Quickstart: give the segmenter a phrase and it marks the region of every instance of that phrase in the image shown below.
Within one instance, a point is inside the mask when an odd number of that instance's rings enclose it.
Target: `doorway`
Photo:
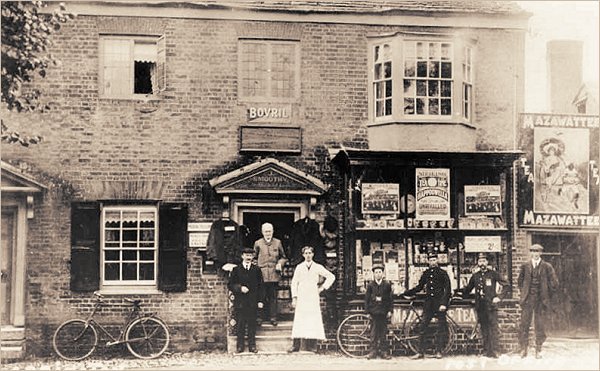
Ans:
[[[12,317],[13,291],[14,287],[13,282],[13,276],[14,270],[13,268],[16,236],[15,231],[16,224],[15,221],[15,211],[3,210],[1,218],[1,271],[0,298],[2,298],[1,317],[1,325],[12,325]]]
[[[549,314],[548,332],[550,336],[573,338],[598,338],[598,294],[597,237],[592,234],[532,234],[532,244],[538,243],[545,247],[541,257],[552,264],[555,269],[559,282],[559,289],[553,299],[553,310]]]

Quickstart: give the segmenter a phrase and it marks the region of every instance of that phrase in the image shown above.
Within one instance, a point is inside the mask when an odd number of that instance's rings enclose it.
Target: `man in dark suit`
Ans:
[[[257,352],[255,336],[256,332],[256,322],[258,313],[258,309],[263,307],[264,290],[261,269],[251,263],[255,253],[252,248],[244,248],[242,251],[242,264],[237,266],[233,269],[229,280],[228,287],[235,295],[234,303],[237,326],[237,352],[240,353],[244,351],[244,338],[247,327],[248,337],[248,343],[249,351],[253,353]]]
[[[532,318],[535,314],[535,331],[536,343],[535,354],[536,358],[541,358],[541,349],[546,337],[544,326],[544,321],[542,315],[543,311],[550,308],[550,295],[558,289],[558,280],[554,269],[550,263],[541,260],[541,253],[544,247],[538,244],[533,244],[530,249],[531,255],[531,260],[522,265],[518,278],[518,286],[520,291],[521,319],[519,329],[519,344],[522,358],[527,357],[529,334],[529,329]]]
[[[376,263],[372,268],[374,279],[368,284],[365,296],[365,309],[370,316],[372,321],[371,334],[371,351],[368,356],[370,360],[380,355],[383,359],[390,359],[386,338],[387,330],[387,320],[391,318],[393,307],[393,294],[392,287],[389,281],[383,280],[384,270],[384,266]]]
[[[412,296],[423,289],[426,294],[419,331],[420,341],[419,353],[410,358],[415,359],[424,358],[425,345],[428,326],[434,316],[438,319],[438,324],[436,340],[436,358],[442,358],[442,349],[447,339],[447,330],[446,311],[449,304],[451,293],[451,289],[450,280],[447,272],[439,267],[437,254],[433,253],[428,253],[428,259],[429,267],[422,275],[417,286],[403,293],[404,296]]]
[[[482,330],[483,346],[485,355],[492,358],[498,358],[498,320],[497,305],[501,300],[496,291],[497,285],[505,286],[509,283],[502,278],[498,272],[488,268],[488,261],[486,253],[478,253],[478,271],[472,275],[467,285],[459,294],[467,295],[475,288],[475,308],[478,320]],[[502,294],[506,291],[502,289]]]

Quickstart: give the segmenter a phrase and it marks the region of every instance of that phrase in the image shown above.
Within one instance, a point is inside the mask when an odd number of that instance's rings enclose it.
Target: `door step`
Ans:
[[[25,330],[23,327],[5,326],[0,327],[0,358],[3,360],[16,360],[24,358],[25,354]]]

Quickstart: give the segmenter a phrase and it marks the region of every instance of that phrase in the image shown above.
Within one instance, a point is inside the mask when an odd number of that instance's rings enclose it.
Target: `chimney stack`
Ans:
[[[582,64],[583,42],[575,40],[552,40],[547,43],[547,80],[549,83],[548,90],[550,107],[550,113],[576,113],[576,108],[571,104],[582,84]]]

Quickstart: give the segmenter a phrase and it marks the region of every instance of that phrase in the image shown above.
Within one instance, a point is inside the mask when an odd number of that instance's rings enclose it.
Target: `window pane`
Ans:
[[[452,66],[451,62],[442,62],[441,67],[441,78],[452,78]]]
[[[392,81],[390,80],[385,82],[385,96],[387,97],[391,97],[392,95]]]
[[[434,60],[439,60],[440,58],[439,44],[437,43],[429,43],[429,59]]]
[[[383,88],[383,84],[382,82],[379,82],[375,83],[375,91],[376,99],[380,99],[382,98],[384,93]]]
[[[150,261],[154,259],[154,251],[150,250],[142,250],[138,253],[140,253],[140,260],[145,261]]]
[[[417,92],[417,96],[427,96],[427,80],[417,80],[416,82]]]
[[[124,230],[123,233],[123,239],[124,243],[126,241],[132,242],[130,241],[137,241],[137,230]]]
[[[417,98],[416,100],[417,106],[417,114],[425,114],[425,99],[421,98]]]
[[[407,114],[413,114],[415,113],[415,109],[414,105],[415,99],[409,98],[405,98],[404,101],[404,113]]]
[[[420,42],[417,42],[416,49],[416,55],[418,59],[424,59],[425,57],[425,48],[424,43]]]
[[[407,77],[414,77],[415,75],[415,60],[411,59],[409,60],[405,60],[405,64],[404,75]]]
[[[107,263],[109,264],[105,264],[105,266],[104,279],[108,281],[113,280],[119,280],[119,263]]]
[[[153,94],[153,77],[155,75],[156,62],[144,62],[134,61],[134,94]]]
[[[407,96],[414,97],[415,93],[415,81],[413,80],[404,80],[404,92],[405,96]]]
[[[429,114],[434,115],[438,115],[439,113],[439,100],[437,99],[429,99]]]
[[[140,227],[147,228],[154,228],[155,224],[155,213],[151,212],[141,212],[140,215]]]
[[[439,88],[438,81],[432,80],[431,79],[428,83],[428,96],[432,97],[436,97],[439,96]]]
[[[122,279],[125,280],[137,280],[137,263],[123,263],[122,266]]]
[[[391,115],[392,113],[392,100],[390,99],[386,99],[385,102],[385,112],[386,116]]]
[[[427,77],[427,62],[423,62],[419,61],[421,62],[417,62],[417,76],[420,77]]]
[[[120,231],[118,230],[105,230],[105,241],[108,242],[112,242],[119,241],[120,239]]]
[[[441,48],[441,59],[444,60],[449,60],[452,58],[451,53],[451,44],[446,43],[442,43]]]
[[[376,64],[374,70],[374,79],[377,80],[381,80],[382,78],[382,65],[380,64]]]
[[[154,278],[154,264],[140,264],[140,280],[153,280]]]
[[[386,62],[384,66],[385,73],[384,74],[384,78],[391,78],[392,74],[392,68],[391,70],[392,65],[391,62]]]
[[[120,226],[120,222],[121,218],[120,216],[120,212],[116,211],[110,211],[105,213],[105,227],[110,228],[119,228]]]
[[[442,81],[440,82],[441,88],[441,96],[446,97],[450,97],[451,95],[451,88],[452,84],[451,81]]]
[[[452,113],[452,108],[451,110],[452,105],[451,103],[451,99],[441,99],[441,114],[444,115],[451,115]]]
[[[123,261],[137,261],[137,250],[124,250],[122,251]]]
[[[140,233],[140,240],[143,241],[153,241],[154,239],[154,229],[150,229],[146,230],[141,230]]]
[[[377,101],[376,102],[376,116],[379,117],[384,116],[384,110],[383,101],[379,100]]]
[[[380,58],[380,46],[375,46],[374,51],[374,62],[378,62]]]
[[[430,61],[432,62],[429,62],[429,77],[434,78],[438,78],[439,76],[439,62],[434,61]]]
[[[119,261],[120,259],[120,252],[118,251],[112,251],[108,250],[110,251],[105,251],[105,261]]]

